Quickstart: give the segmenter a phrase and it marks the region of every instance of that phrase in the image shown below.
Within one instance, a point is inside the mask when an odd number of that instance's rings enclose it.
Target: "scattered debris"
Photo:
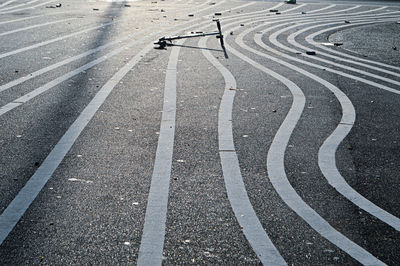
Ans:
[[[306,54],[309,55],[316,55],[316,52],[314,51],[306,51]]]

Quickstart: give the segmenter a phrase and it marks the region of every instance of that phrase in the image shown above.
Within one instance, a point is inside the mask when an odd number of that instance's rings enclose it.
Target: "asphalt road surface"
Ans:
[[[91,1],[0,0],[0,265],[170,265],[193,264],[232,265],[400,265],[400,174],[400,3],[396,1],[299,1],[294,5],[278,1],[190,0]],[[159,38],[190,34],[215,33],[217,29],[215,18],[222,24],[224,47],[215,36],[175,40],[163,49],[154,44]]]

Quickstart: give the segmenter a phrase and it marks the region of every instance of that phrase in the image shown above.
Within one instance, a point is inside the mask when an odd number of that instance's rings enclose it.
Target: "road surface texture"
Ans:
[[[279,1],[193,0],[85,1],[81,0],[0,0],[0,265],[180,265],[184,264],[241,265],[400,265],[400,174],[400,3],[396,1],[298,1],[295,5]],[[176,40],[164,49],[156,49],[155,41],[162,37],[190,34],[212,33],[217,31],[215,19],[220,19],[225,46],[214,36]]]

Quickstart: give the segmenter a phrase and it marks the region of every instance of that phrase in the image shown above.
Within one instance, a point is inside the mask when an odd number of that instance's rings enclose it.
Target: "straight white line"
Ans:
[[[1,4],[0,3],[0,7],[6,6],[7,5],[11,3],[17,1],[15,0],[10,0],[5,2]]]
[[[76,140],[100,107],[114,88],[119,82],[149,51],[153,49],[153,45],[149,44],[136,55],[109,80],[100,90],[66,132],[35,173],[17,195],[0,216],[0,246],[30,205],[47,182],[59,165]]]
[[[70,12],[59,12],[57,13],[52,13],[51,15],[47,14],[31,16],[29,16],[17,19],[11,20],[2,21],[1,20],[0,25],[12,23],[22,21],[36,18],[46,16],[59,16],[59,15],[68,13]]]
[[[105,61],[138,43],[139,40],[134,40],[125,45],[114,50],[86,64],[55,79],[49,82],[44,85],[33,90],[9,103],[4,105],[0,107],[0,116],[1,116],[10,111],[20,106],[38,96],[59,84],[80,73],[88,69],[89,69],[98,64]],[[145,36],[144,39],[149,36]]]
[[[0,32],[0,37],[15,33],[32,29],[44,26],[46,26],[54,24],[68,21],[76,19],[77,18],[67,18],[69,19],[55,20],[57,21],[48,22],[41,24],[34,25],[26,27],[13,30],[1,33]]]
[[[34,6],[18,9],[5,12],[1,12],[1,11],[0,9],[0,14],[7,14],[17,12],[28,9],[34,9],[39,6],[46,5],[46,4],[54,2],[54,0],[49,0],[51,1],[44,2],[40,4]]]
[[[20,4],[17,5],[4,8],[1,8],[0,11],[4,11],[17,8],[23,6],[25,7],[30,4],[40,1],[41,0],[32,0],[32,1]]]
[[[55,69],[59,67],[67,64],[74,61],[105,49],[121,42],[127,39],[133,38],[133,36],[139,35],[146,31],[144,30],[143,30],[131,35],[126,35],[126,36],[122,38],[95,48],[87,51],[78,55],[68,58],[64,60],[48,66],[44,68],[38,70],[27,75],[9,82],[5,84],[0,86],[0,92],[2,92],[15,86],[38,76],[47,72]]]
[[[175,132],[176,100],[176,86],[177,66],[180,47],[174,46],[171,51],[167,68],[165,80],[163,109],[159,137],[148,200],[146,210],[145,219],[141,242],[139,250],[137,265],[161,265],[162,261],[162,256],[165,234],[165,226],[167,211],[169,189]],[[182,45],[185,40],[181,40],[177,44]]]
[[[120,21],[114,21],[106,23],[105,23],[98,26],[89,28],[79,31],[69,34],[59,37],[32,45],[1,54],[0,55],[0,59],[23,52],[40,47],[49,44],[62,40],[90,31],[110,25],[111,25],[116,23]]]
[[[236,81],[231,72],[215,59],[209,51],[202,50],[203,54],[212,65],[223,75],[225,82],[225,89],[221,100],[218,118],[218,139],[221,162],[225,184],[229,200],[237,220],[242,228],[245,235],[257,256],[264,265],[287,265],[286,263],[264,230],[250,202],[242,177],[236,152],[234,146],[232,130],[232,111],[235,94],[236,85]],[[199,47],[207,47],[207,39],[199,40]]]
[[[52,175],[82,131],[94,115],[114,87],[131,68],[141,60],[149,51],[153,49],[153,43],[150,43],[140,52],[132,58],[127,65],[122,68],[104,85],[85,109],[60,140],[55,147],[35,173],[28,181],[22,190],[17,195],[0,216],[0,246],[11,231]],[[181,26],[189,24],[194,22],[190,22],[179,25]],[[195,12],[200,12],[209,8],[205,8]]]

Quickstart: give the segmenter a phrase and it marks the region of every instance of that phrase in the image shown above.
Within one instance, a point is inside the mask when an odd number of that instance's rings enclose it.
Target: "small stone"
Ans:
[[[314,51],[306,51],[306,54],[309,55],[316,55],[316,52]]]

